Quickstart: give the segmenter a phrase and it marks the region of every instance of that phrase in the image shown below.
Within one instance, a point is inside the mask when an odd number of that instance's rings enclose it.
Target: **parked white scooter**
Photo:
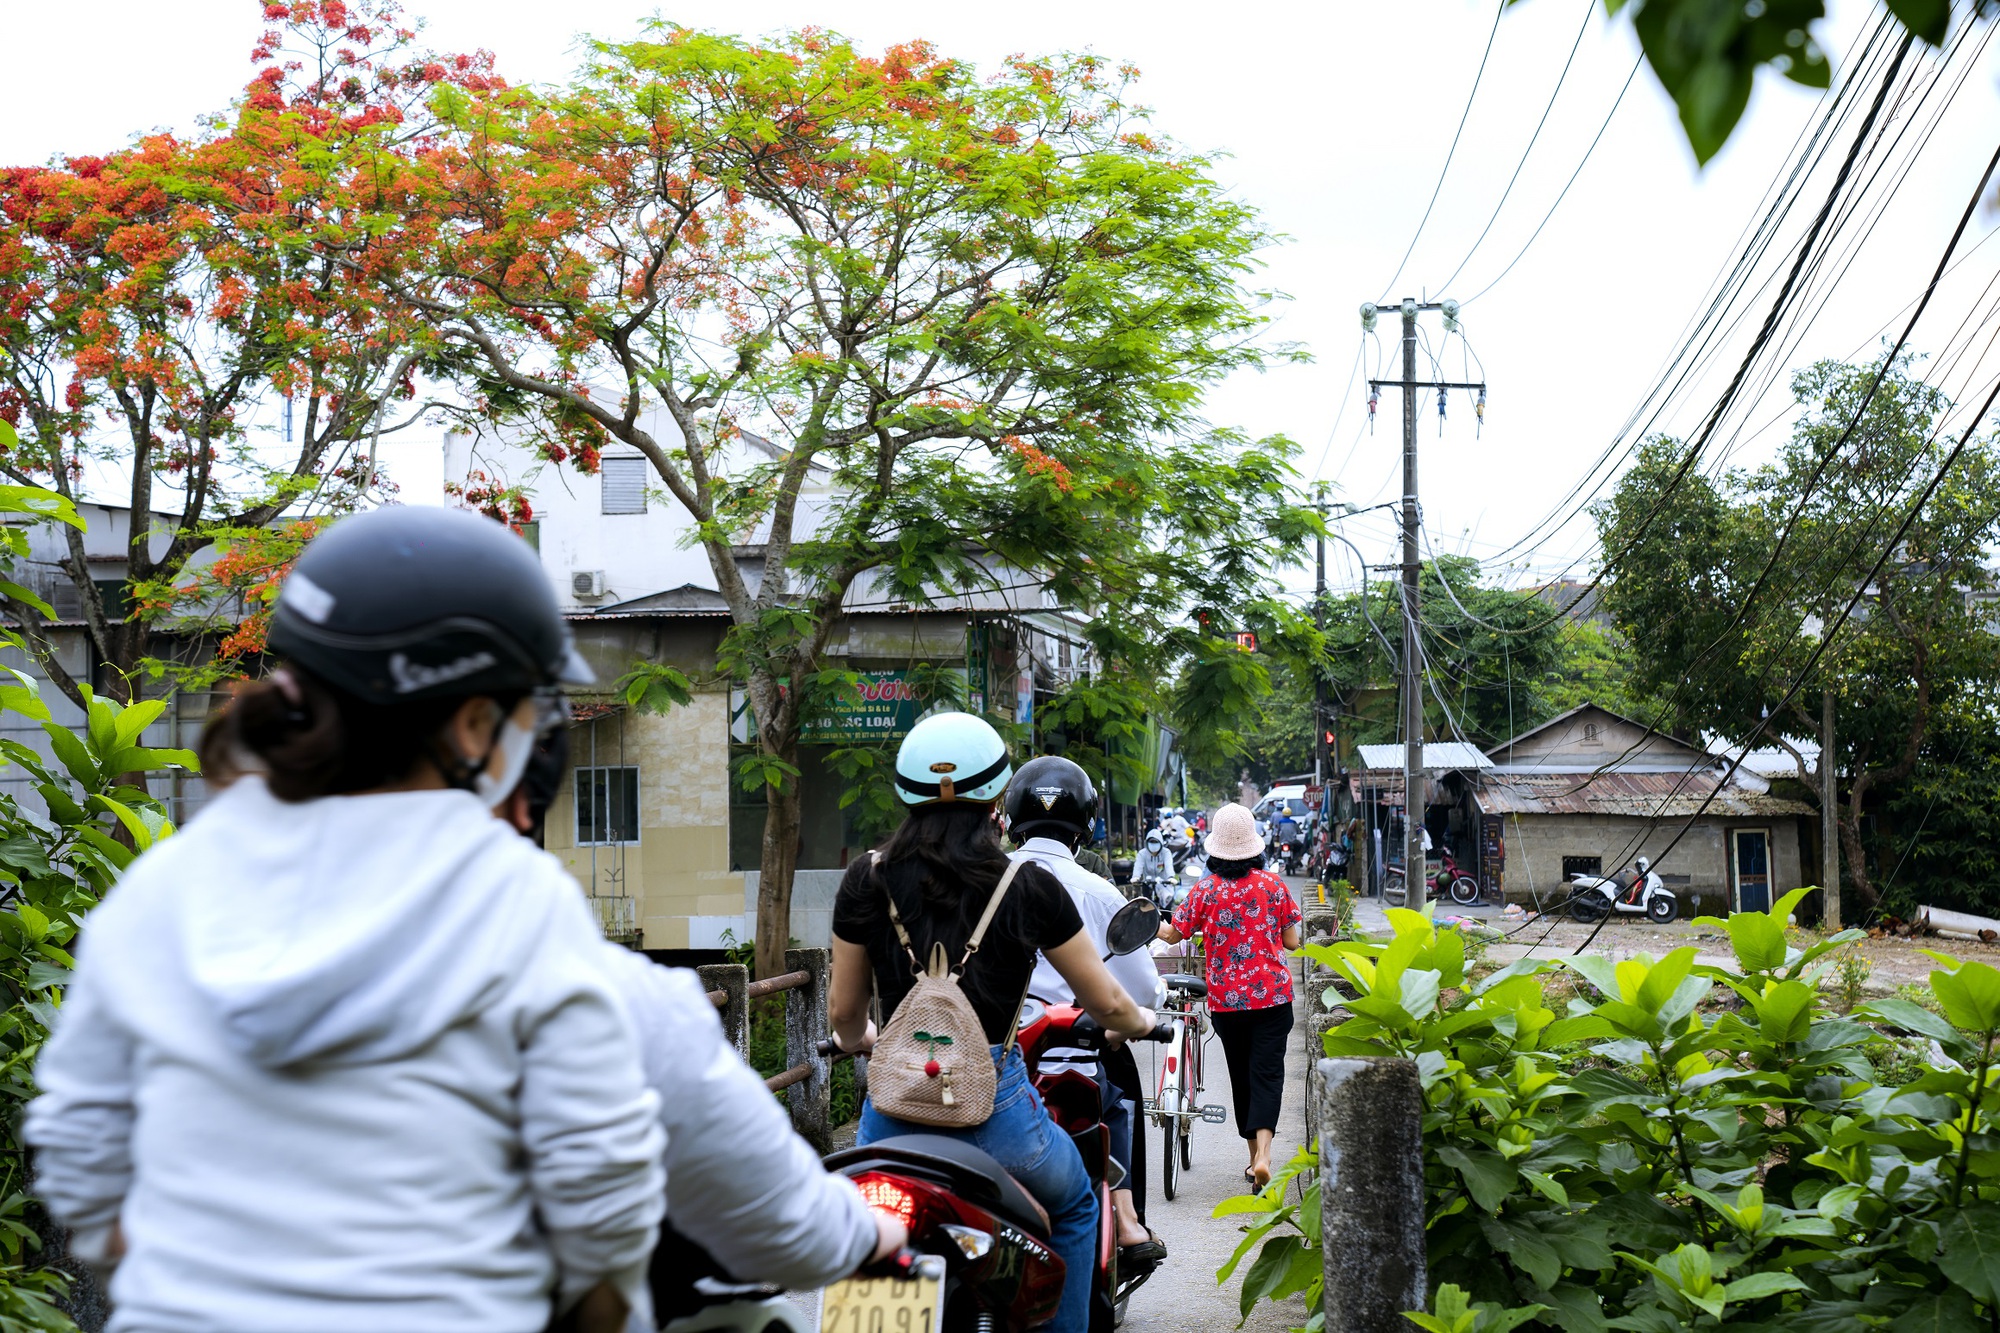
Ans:
[[[1653,872],[1648,857],[1638,857],[1634,864],[1634,873],[1629,880],[1577,874],[1570,881],[1569,913],[1579,922],[1596,922],[1611,913],[1642,915],[1654,922],[1663,924],[1674,921],[1679,913],[1678,895],[1665,887],[1660,876]]]

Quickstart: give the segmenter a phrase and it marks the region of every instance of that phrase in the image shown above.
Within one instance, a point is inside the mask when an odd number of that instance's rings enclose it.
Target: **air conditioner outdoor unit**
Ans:
[[[605,572],[601,570],[575,571],[572,577],[573,595],[579,600],[589,601],[602,599],[605,595]]]

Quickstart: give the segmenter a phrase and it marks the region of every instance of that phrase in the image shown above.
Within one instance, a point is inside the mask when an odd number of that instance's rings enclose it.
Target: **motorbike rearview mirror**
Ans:
[[[1153,902],[1144,898],[1136,898],[1129,901],[1115,913],[1106,926],[1106,942],[1110,952],[1106,957],[1131,954],[1149,946],[1158,935],[1159,913]]]

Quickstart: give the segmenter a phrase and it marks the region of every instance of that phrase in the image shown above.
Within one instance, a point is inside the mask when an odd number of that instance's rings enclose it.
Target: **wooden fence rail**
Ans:
[[[837,1058],[820,1053],[819,1046],[831,1034],[827,1007],[832,954],[826,949],[796,949],[786,951],[786,973],[752,982],[742,964],[722,964],[700,967],[698,973],[711,1001],[720,1012],[726,1039],[748,1060],[750,1001],[783,994],[786,1069],[765,1081],[773,1093],[784,1092],[794,1128],[821,1152],[831,1151],[830,1097],[831,1071]]]

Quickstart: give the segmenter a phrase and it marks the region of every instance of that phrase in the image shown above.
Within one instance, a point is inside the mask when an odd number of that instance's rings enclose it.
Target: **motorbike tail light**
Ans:
[[[856,1178],[855,1183],[865,1203],[875,1211],[899,1219],[906,1229],[915,1230],[918,1202],[916,1194],[899,1181],[877,1174],[869,1173]]]

